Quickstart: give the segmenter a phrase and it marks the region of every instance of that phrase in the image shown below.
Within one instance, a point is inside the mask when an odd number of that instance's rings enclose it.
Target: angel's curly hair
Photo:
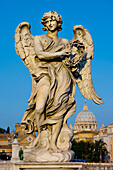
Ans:
[[[61,31],[62,30],[61,26],[63,22],[62,23],[62,18],[60,14],[57,14],[57,12],[51,11],[47,12],[49,13],[44,13],[43,17],[42,18],[41,23],[45,26],[42,28],[45,32],[47,30],[46,23],[47,23],[47,19],[50,18],[53,20],[56,20],[58,24],[58,31]]]

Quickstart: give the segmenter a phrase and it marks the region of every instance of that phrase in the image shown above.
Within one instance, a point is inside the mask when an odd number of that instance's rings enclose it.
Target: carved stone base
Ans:
[[[75,162],[55,162],[51,163],[53,162],[47,163],[48,162],[43,163],[33,162],[26,162],[22,161],[13,163],[9,161],[3,161],[5,162],[0,162],[0,170],[93,170],[91,169],[96,170],[104,170],[102,169],[107,170],[113,170],[113,163],[91,163]]]
[[[49,163],[45,162],[47,163],[30,162],[26,162],[22,161],[13,163],[7,161],[5,162],[0,162],[0,170],[82,170],[83,165],[82,165],[83,163],[67,162],[62,162],[58,163],[60,162]]]
[[[63,152],[61,151],[57,152],[56,150],[56,152],[52,150],[32,149],[25,149],[24,152],[24,161],[31,162],[68,162],[73,159],[74,155],[74,152],[70,150],[68,151]]]

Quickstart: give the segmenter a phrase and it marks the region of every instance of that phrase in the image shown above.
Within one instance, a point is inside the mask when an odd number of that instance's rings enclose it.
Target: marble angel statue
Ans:
[[[76,107],[76,103],[74,97],[77,84],[84,98],[91,100],[98,104],[102,104],[101,98],[96,93],[92,82],[90,61],[93,57],[94,49],[93,42],[90,34],[87,29],[80,25],[73,26],[74,37],[71,41],[58,37],[58,32],[62,30],[62,17],[55,12],[51,11],[44,14],[41,23],[44,25],[43,30],[48,32],[46,34],[38,36],[33,36],[30,31],[30,24],[26,22],[20,23],[15,32],[15,45],[17,54],[21,57],[22,61],[29,70],[32,78],[32,89],[31,96],[28,102],[29,102],[28,107],[24,114],[21,124],[25,129],[26,133],[31,133],[38,130],[38,135],[34,141],[29,145],[24,153],[24,157],[26,161],[32,160],[41,162],[46,161],[69,161],[72,157],[73,153],[70,149],[71,145],[72,129],[68,127],[66,122],[69,117],[75,113]],[[36,156],[29,158],[29,152]]]

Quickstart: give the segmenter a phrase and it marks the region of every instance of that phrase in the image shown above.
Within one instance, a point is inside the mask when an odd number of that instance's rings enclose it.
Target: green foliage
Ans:
[[[19,154],[20,160],[23,160],[23,151],[24,150],[20,149]]]
[[[72,145],[72,149],[75,153],[75,159],[83,159],[88,161],[89,162],[104,162],[104,159],[107,153],[106,144],[101,140],[93,142],[87,141],[86,142],[84,141],[77,142],[74,140],[73,139]]]
[[[8,130],[6,130],[2,128],[0,128],[0,133],[4,134],[5,133],[10,133],[10,127],[8,125],[7,129]]]
[[[10,133],[10,127],[8,125],[6,132],[6,133]]]
[[[1,134],[6,133],[6,130],[2,128],[0,128],[0,133],[3,133]]]

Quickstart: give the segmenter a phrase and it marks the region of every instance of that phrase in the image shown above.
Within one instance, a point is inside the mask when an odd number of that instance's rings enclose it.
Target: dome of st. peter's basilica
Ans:
[[[74,130],[78,131],[89,130],[94,131],[98,131],[98,127],[97,123],[96,118],[92,112],[88,110],[88,105],[87,107],[86,101],[82,111],[78,114],[75,121]]]

